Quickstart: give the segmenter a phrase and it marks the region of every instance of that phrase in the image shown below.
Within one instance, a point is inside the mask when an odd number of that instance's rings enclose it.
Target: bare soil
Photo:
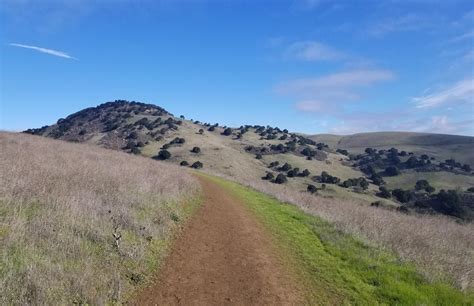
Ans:
[[[242,202],[220,186],[206,178],[198,176],[204,195],[204,202],[176,240],[173,248],[158,276],[156,282],[141,292],[133,303],[137,305],[291,305],[300,304],[302,294],[291,275],[282,262],[277,249],[272,243],[270,236]]]

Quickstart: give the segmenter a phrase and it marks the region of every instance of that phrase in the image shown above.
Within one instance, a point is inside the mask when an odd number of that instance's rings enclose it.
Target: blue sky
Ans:
[[[349,133],[394,130],[474,135],[474,3],[470,1],[231,1],[68,0],[1,0],[0,10],[1,78],[0,129],[19,130],[53,123],[59,118],[86,107],[117,99],[135,100],[160,105],[176,115],[233,126],[244,124],[267,124],[305,133]]]

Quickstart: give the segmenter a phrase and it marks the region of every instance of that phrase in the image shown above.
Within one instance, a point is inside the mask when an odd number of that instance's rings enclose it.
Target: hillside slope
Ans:
[[[424,154],[429,154],[441,160],[449,159],[453,158],[462,162],[474,166],[474,137],[467,136],[409,132],[375,132],[373,133],[362,133],[344,136],[325,134],[308,136],[312,139],[318,142],[324,142],[341,149],[346,149],[354,153],[358,153],[363,152],[365,148],[370,147],[378,149],[387,149],[394,147],[403,150]]]
[[[120,302],[137,286],[143,283],[158,265],[165,252],[168,239],[178,223],[186,217],[187,203],[198,194],[198,183],[183,169],[151,160],[84,144],[76,144],[23,134],[0,132],[0,240],[1,244],[0,279],[0,305],[25,304],[51,305],[60,304],[87,304],[102,305],[113,301]]]
[[[323,197],[355,200],[366,205],[371,204],[390,209],[398,209],[429,213],[441,213],[468,220],[474,218],[474,196],[467,191],[474,186],[474,174],[470,166],[455,159],[443,160],[444,156],[459,154],[466,158],[466,152],[454,148],[470,148],[472,137],[403,133],[383,133],[340,137],[331,135],[323,135],[314,139],[276,127],[253,125],[244,125],[234,128],[177,117],[160,107],[150,104],[118,100],[82,110],[43,128],[26,130],[27,133],[76,142],[84,142],[198,169],[240,181],[264,180],[266,184],[287,185],[301,192],[310,192]],[[443,192],[449,189],[459,189],[462,194],[451,201],[451,195]],[[366,154],[364,144],[373,140],[374,149]],[[355,155],[340,149],[341,145],[350,146]],[[396,141],[397,151],[389,150]],[[422,188],[415,187],[417,183],[424,184]],[[392,173],[384,171],[394,167]],[[409,190],[396,190],[402,188]]]

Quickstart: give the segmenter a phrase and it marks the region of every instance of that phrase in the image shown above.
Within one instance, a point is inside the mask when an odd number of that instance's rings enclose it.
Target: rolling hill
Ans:
[[[467,136],[409,132],[376,132],[372,133],[362,133],[344,136],[327,134],[313,135],[308,137],[318,142],[324,142],[329,144],[333,147],[348,150],[353,153],[359,153],[364,151],[368,147],[379,149],[387,149],[394,147],[403,150],[424,154],[429,154],[439,159],[453,159],[458,160],[463,163],[467,163],[474,167],[474,137]]]
[[[118,100],[82,110],[58,121],[53,125],[25,131],[27,133],[75,142],[88,143],[198,169],[244,182],[262,181],[267,184],[279,185],[283,184],[301,192],[309,191],[323,197],[355,200],[363,204],[371,204],[383,207],[432,213],[441,213],[468,219],[473,217],[474,205],[472,195],[465,191],[474,186],[474,177],[470,165],[459,162],[472,159],[469,150],[474,146],[473,137],[414,133],[373,133],[348,136],[325,135],[307,136],[276,127],[253,125],[244,125],[232,128],[214,123],[206,123],[175,116],[159,106],[131,101]],[[460,189],[460,195],[453,204],[444,205],[444,194],[438,196],[434,193],[445,189]],[[418,181],[431,183],[429,194],[421,189],[414,189]],[[387,167],[396,167],[396,175],[389,174],[385,171]],[[406,189],[391,195],[392,190]],[[365,152],[367,147],[373,148],[369,154]],[[395,146],[396,152],[389,150]]]

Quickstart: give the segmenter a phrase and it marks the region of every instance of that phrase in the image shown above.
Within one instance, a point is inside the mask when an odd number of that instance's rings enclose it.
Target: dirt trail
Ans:
[[[269,236],[244,204],[209,179],[198,176],[204,192],[204,202],[178,238],[163,268],[160,272],[157,282],[144,290],[133,304],[140,305],[292,305],[299,304],[301,294],[279,260],[274,247]]]

